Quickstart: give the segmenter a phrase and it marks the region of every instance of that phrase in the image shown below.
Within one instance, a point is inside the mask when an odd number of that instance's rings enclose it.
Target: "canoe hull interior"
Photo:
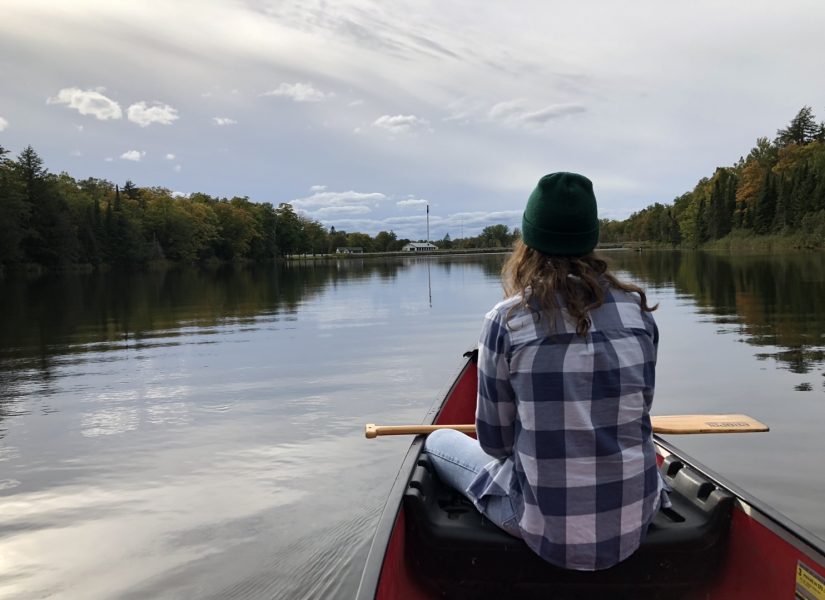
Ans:
[[[462,509],[460,496],[452,496],[430,476],[426,456],[421,454],[423,438],[414,439],[392,489],[369,553],[357,599],[494,598],[502,597],[579,599],[594,598],[680,598],[713,600],[795,598],[817,600],[817,577],[825,583],[825,553],[819,540],[680,453],[665,440],[656,440],[665,477],[677,478],[688,499],[673,504],[695,527],[684,527],[678,514],[669,520],[660,514],[642,549],[612,569],[593,573],[566,571],[548,565],[527,550],[523,543],[500,532],[476,513]],[[429,424],[473,423],[477,382],[476,366],[470,356],[447,392],[425,418]]]

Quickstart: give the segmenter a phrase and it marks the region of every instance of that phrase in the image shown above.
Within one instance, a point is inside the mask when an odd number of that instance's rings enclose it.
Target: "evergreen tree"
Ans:
[[[127,180],[123,188],[124,195],[128,198],[132,200],[137,200],[140,195],[140,191],[137,187],[131,180]]]
[[[29,202],[33,202],[34,196],[41,191],[43,181],[48,172],[43,166],[43,161],[31,146],[27,146],[20,154],[17,161],[17,166],[20,174],[26,186],[26,192]]]
[[[773,177],[770,172],[766,173],[763,185],[757,197],[754,215],[753,229],[758,234],[766,234],[770,232],[774,220],[776,205],[776,191]]]
[[[776,201],[773,222],[771,228],[772,232],[781,233],[789,226],[789,211],[788,207],[791,201],[792,185],[788,179],[784,178],[780,178],[777,182],[774,178],[776,193]]]
[[[812,205],[814,211],[821,211],[825,210],[825,142],[822,146],[821,161],[818,168],[813,169],[813,176],[815,181],[813,194]]]
[[[26,260],[46,266],[59,266],[72,263],[76,260],[77,239],[66,201],[52,183],[41,159],[29,145],[20,154],[15,166],[24,188],[24,198],[28,205],[29,218],[25,235],[21,243]]]
[[[717,172],[711,194],[709,211],[708,212],[708,235],[710,239],[719,239],[730,233],[732,217],[732,213],[729,209],[729,195],[728,182],[729,176],[726,171],[720,169]]]
[[[92,205],[87,205],[84,211],[84,215],[77,232],[79,245],[79,250],[77,259],[80,263],[97,265],[100,261],[100,250],[97,237],[97,227],[95,222],[94,209]]]
[[[6,158],[8,151],[0,145],[0,265],[8,265],[24,259],[21,245],[26,233],[26,226],[29,216],[29,205],[25,202],[23,185],[14,169],[14,164]]]
[[[667,210],[668,224],[668,229],[667,242],[675,246],[681,243],[681,233],[678,222],[675,217],[673,210],[669,209]]]
[[[820,132],[819,126],[816,122],[812,108],[809,106],[804,106],[791,121],[788,127],[777,131],[776,144],[781,147],[787,146],[791,144],[804,145],[814,141]]]
[[[813,212],[814,204],[814,195],[816,184],[815,179],[807,162],[803,164],[801,169],[796,169],[793,175],[793,203],[792,201],[793,212],[791,224],[794,228],[798,228],[803,218],[808,214]]]
[[[704,198],[701,198],[697,207],[696,220],[696,241],[699,243],[703,243],[709,240],[708,218],[706,204]]]
[[[726,234],[730,232],[734,227],[734,215],[736,211],[736,185],[737,183],[735,174],[730,174],[727,180],[724,195],[724,208],[726,216],[728,220],[728,226]]]
[[[100,202],[99,198],[95,195],[93,206],[93,220],[96,230],[100,229],[101,223],[101,215]]]

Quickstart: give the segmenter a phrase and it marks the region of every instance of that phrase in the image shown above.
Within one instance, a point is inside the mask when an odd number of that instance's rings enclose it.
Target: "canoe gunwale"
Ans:
[[[825,564],[825,541],[812,532],[806,529],[775,509],[766,504],[695,459],[658,435],[654,434],[654,440],[657,446],[667,454],[674,455],[688,466],[710,480],[719,487],[728,491],[736,497],[735,508],[743,511],[747,516],[768,529],[801,552],[812,556],[821,564]]]
[[[419,434],[413,440],[405,455],[387,498],[369,549],[365,565],[355,600],[374,600],[377,591],[387,549],[396,523],[408,482],[420,454],[425,436]],[[444,404],[458,384],[467,368],[475,364],[474,357],[465,355],[465,359],[448,386],[440,393],[422,420],[422,424],[434,424]]]

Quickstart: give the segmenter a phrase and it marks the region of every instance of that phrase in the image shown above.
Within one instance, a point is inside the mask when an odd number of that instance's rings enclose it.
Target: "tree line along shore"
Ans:
[[[825,248],[825,122],[817,123],[812,107],[804,106],[786,127],[778,130],[774,138],[760,137],[748,154],[729,167],[718,167],[711,176],[700,179],[693,190],[675,198],[671,204],[656,203],[621,221],[602,221],[600,242],[642,241],[660,245],[717,249],[756,249]]]
[[[290,256],[333,254],[340,248],[359,248],[365,252],[396,252],[412,240],[399,238],[393,231],[381,231],[376,235],[338,230],[296,213],[291,205],[254,202],[247,197],[219,198],[202,193],[180,196],[162,187],[139,187],[128,180],[122,187],[112,182],[95,178],[76,180],[67,173],[53,174],[46,169],[41,158],[32,147],[27,147],[14,159],[0,146],[0,269],[101,267],[138,268],[154,263],[243,262],[266,262]],[[440,249],[509,248],[518,234],[504,225],[492,225],[484,229],[480,235],[452,242],[448,236],[436,243]]]
[[[27,147],[14,159],[0,145],[0,269],[99,267],[139,268],[152,263],[265,262],[293,255],[334,254],[338,248],[359,248],[368,253],[398,252],[410,239],[401,239],[392,231],[382,231],[375,235],[338,230],[296,213],[289,203],[254,202],[247,197],[219,198],[198,192],[183,197],[161,187],[138,187],[129,180],[122,186],[100,178],[75,179],[66,173],[51,174],[33,148]],[[760,137],[748,154],[729,167],[719,167],[711,176],[700,179],[694,189],[674,199],[671,204],[655,203],[623,220],[602,220],[600,246],[637,244],[697,248],[825,248],[825,122],[817,123],[812,107],[805,106],[774,138]],[[486,227],[476,236],[453,239],[448,235],[432,242],[441,250],[508,249],[520,232],[500,223]]]

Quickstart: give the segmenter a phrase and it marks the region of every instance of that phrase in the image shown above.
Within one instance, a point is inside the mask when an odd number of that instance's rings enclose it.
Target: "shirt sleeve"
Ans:
[[[481,447],[488,455],[498,458],[503,458],[512,455],[514,439],[515,395],[509,380],[509,364],[510,340],[508,331],[497,312],[490,312],[485,318],[479,343],[478,366],[478,390],[476,414],[477,437]]]

